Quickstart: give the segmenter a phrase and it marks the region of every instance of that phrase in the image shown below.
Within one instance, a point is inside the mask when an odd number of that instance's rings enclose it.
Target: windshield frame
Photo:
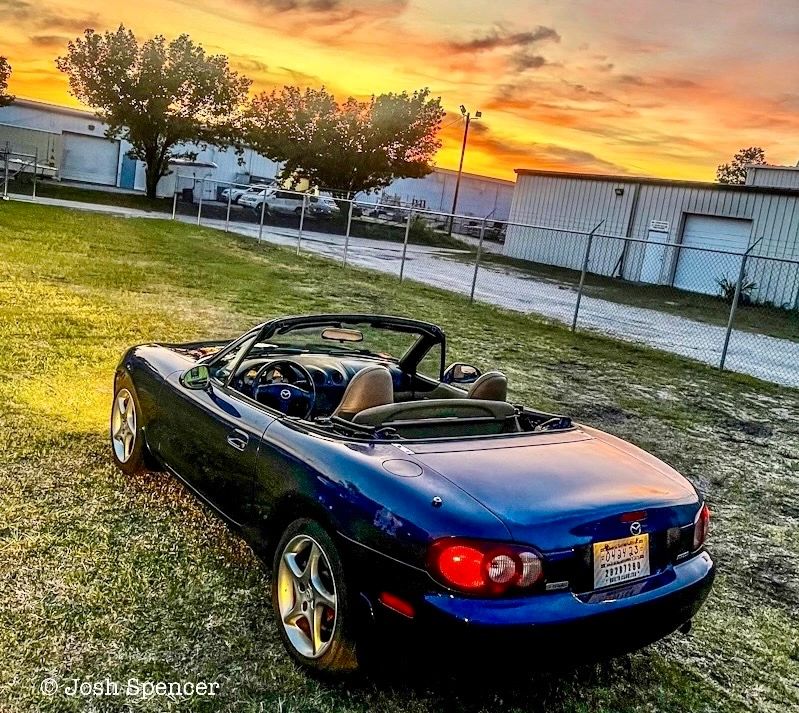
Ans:
[[[361,314],[319,314],[321,315],[296,316],[277,319],[263,324],[255,342],[268,342],[272,336],[306,327],[311,328],[339,327],[356,328],[360,325],[367,325],[373,328],[418,335],[418,337],[405,353],[397,358],[392,358],[405,373],[416,374],[416,368],[432,347],[441,344],[439,379],[443,377],[446,361],[446,338],[444,333],[437,325],[401,317]],[[331,348],[327,351],[320,344],[319,353],[332,352],[341,354],[348,350],[331,342]],[[359,353],[353,350],[353,355],[374,357],[380,359],[386,359],[385,355],[370,352],[366,353]]]

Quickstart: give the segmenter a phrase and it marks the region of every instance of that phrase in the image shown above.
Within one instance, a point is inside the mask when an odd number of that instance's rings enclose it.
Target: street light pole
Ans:
[[[476,116],[472,117],[470,112],[467,112],[464,105],[460,105],[460,110],[465,119],[465,124],[459,166],[454,193],[450,219],[449,221],[448,234],[450,237],[453,229],[454,215],[456,212],[460,183],[462,175],[464,159],[470,125],[472,120],[479,119],[482,115],[481,111],[474,112]]]

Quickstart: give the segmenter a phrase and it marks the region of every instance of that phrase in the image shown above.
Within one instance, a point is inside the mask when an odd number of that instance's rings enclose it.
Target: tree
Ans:
[[[106,135],[110,138],[124,138],[132,144],[131,156],[145,162],[147,195],[154,199],[159,179],[169,173],[169,159],[178,156],[188,156],[189,152],[177,153],[175,148],[190,142],[201,145],[240,146],[240,129],[238,119],[251,82],[229,68],[227,58],[222,55],[208,55],[185,34],[170,42],[160,35],[139,44],[132,31],[121,26],[115,31],[102,34],[88,28],[82,37],[68,43],[66,54],[56,60],[57,67],[68,75],[71,93],[81,101],[96,110],[100,119],[108,124]]]
[[[6,58],[0,55],[0,107],[8,105],[14,100],[14,97],[7,94],[7,88],[12,69]]]
[[[766,163],[765,151],[759,147],[741,148],[734,156],[731,163],[722,164],[717,167],[716,180],[721,183],[728,184],[744,184],[746,179],[746,166],[751,165],[761,165]]]
[[[432,170],[432,158],[441,146],[438,134],[444,114],[439,98],[431,98],[429,89],[372,96],[367,102],[349,98],[340,105],[324,87],[318,90],[285,86],[282,90],[259,94],[251,101],[247,114],[247,134],[249,144],[265,156],[282,163],[281,178],[296,181],[306,177],[313,185],[334,190],[334,195],[341,196],[380,189],[398,177],[423,177]]]

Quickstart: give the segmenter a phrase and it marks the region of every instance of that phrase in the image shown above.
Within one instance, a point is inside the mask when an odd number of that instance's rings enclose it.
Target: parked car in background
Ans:
[[[271,215],[300,215],[303,209],[303,199],[305,199],[305,214],[312,217],[329,218],[338,213],[339,209],[332,198],[305,194],[299,192],[267,188],[267,189],[245,194],[240,197],[239,204],[251,208],[255,213],[260,214],[264,201],[266,204],[265,213]]]
[[[270,184],[254,184],[250,186],[232,186],[221,191],[220,195],[223,201],[227,201],[229,197],[232,203],[238,204],[242,196],[249,193],[257,194],[264,190],[270,188]]]

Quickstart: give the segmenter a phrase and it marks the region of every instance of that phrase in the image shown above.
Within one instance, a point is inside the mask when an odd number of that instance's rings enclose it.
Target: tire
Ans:
[[[112,404],[110,423],[110,436],[112,455],[115,465],[126,474],[133,475],[147,470],[147,451],[144,438],[143,419],[143,413],[133,383],[126,373],[119,381],[116,388]],[[127,409],[127,418],[123,417],[123,408]]]
[[[355,617],[340,556],[333,540],[321,524],[309,519],[301,519],[293,522],[286,528],[275,550],[272,571],[272,601],[281,638],[288,652],[298,663],[316,673],[329,675],[353,672],[358,666],[354,631]],[[311,563],[314,548],[318,548],[317,565],[315,570]],[[313,621],[319,622],[318,637],[312,637]],[[330,606],[331,594],[334,608]]]

